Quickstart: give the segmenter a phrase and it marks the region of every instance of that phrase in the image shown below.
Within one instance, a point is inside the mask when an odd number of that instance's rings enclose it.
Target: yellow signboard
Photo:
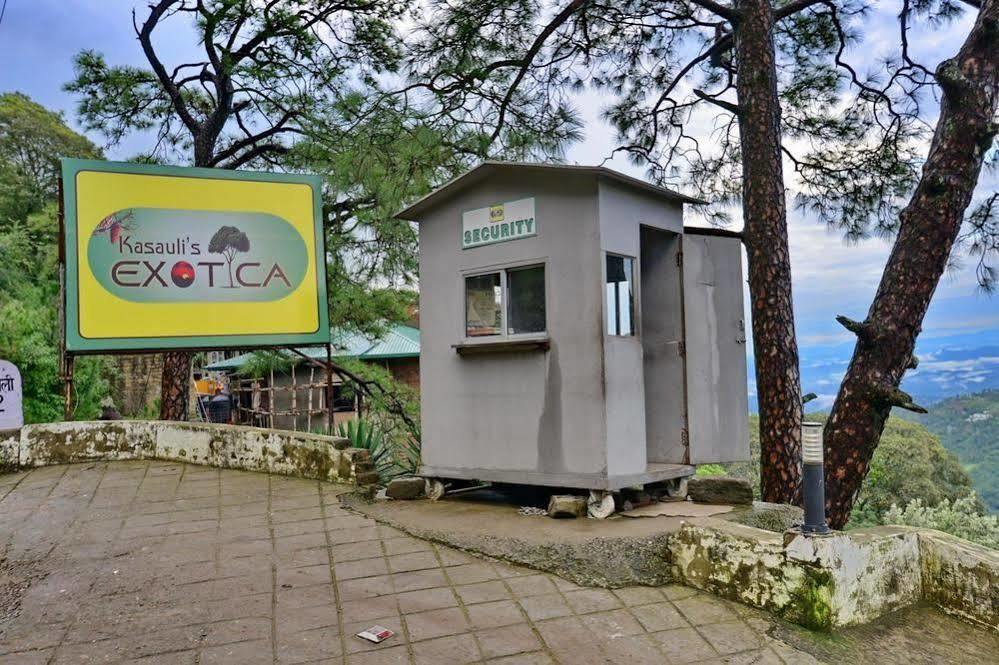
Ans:
[[[64,160],[66,287],[66,342],[68,351],[273,346],[329,342],[319,178],[313,176],[255,173],[75,160]]]

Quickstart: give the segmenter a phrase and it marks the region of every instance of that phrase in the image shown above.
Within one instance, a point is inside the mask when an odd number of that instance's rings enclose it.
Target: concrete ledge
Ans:
[[[924,598],[947,612],[985,625],[999,631],[999,552],[981,547],[950,535],[935,530],[923,529],[918,532]]]
[[[0,464],[12,469],[79,462],[142,459],[159,459],[228,468],[271,473],[336,482],[356,483],[358,479],[369,482],[374,478],[368,450],[349,448],[346,439],[313,434],[230,425],[160,421],[118,420],[114,421],[79,421],[29,425],[17,430],[0,432]]]

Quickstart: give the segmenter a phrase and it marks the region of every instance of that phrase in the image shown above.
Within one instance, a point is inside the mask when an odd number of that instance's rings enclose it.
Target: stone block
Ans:
[[[425,479],[416,477],[405,477],[394,479],[388,483],[386,494],[389,498],[403,500],[409,500],[421,498],[425,495]]]
[[[753,499],[752,487],[748,481],[728,476],[707,476],[690,478],[687,486],[688,496],[694,501],[705,503],[745,505],[752,504]]]
[[[0,472],[11,471],[16,470],[19,466],[20,433],[20,429],[14,429],[10,430],[0,430]]]
[[[548,511],[549,516],[555,518],[573,518],[586,516],[587,512],[587,501],[586,497],[573,495],[552,495],[549,502]]]
[[[380,483],[380,478],[377,472],[372,471],[361,473],[356,475],[356,483],[359,485],[372,485]]]

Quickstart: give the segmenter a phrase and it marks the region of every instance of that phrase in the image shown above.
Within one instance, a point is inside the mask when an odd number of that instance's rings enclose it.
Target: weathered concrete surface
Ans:
[[[358,511],[417,536],[560,575],[579,584],[612,588],[625,585],[681,583],[768,611],[801,625],[825,631],[865,623],[925,599],[953,613],[991,627],[999,626],[995,620],[998,567],[994,553],[958,539],[933,541],[933,551],[923,545],[925,531],[904,527],[877,527],[813,539],[766,531],[718,517],[654,517],[630,519],[556,521],[518,515],[516,506],[466,498],[436,502],[370,502],[352,495],[343,499]],[[757,518],[768,511],[761,505],[754,509]]]
[[[752,505],[738,507],[730,513],[725,515],[723,519],[763,530],[782,533],[803,522],[803,511],[800,507],[784,504],[754,501]]]
[[[918,534],[920,547],[924,598],[948,612],[983,624],[999,631],[999,552],[978,547],[963,540],[935,530],[920,530]]]
[[[375,479],[369,451],[347,447],[347,439],[306,433],[217,424],[129,420],[112,421],[80,421],[30,425],[22,427],[16,442],[16,465],[24,468],[67,463],[140,459],[160,459],[318,479],[334,482],[371,482]],[[4,439],[0,438],[0,450],[4,449]]]
[[[13,430],[0,430],[0,472],[15,470],[18,466],[18,457],[20,433],[18,428]]]
[[[815,663],[809,655],[769,636],[778,627],[769,615],[686,587],[586,589],[555,576],[470,555],[411,537],[338,506],[337,495],[351,488],[314,481],[187,464],[144,460],[52,466],[0,476],[0,664],[135,663],[266,665],[318,664],[339,665],[488,663],[495,665],[543,663],[632,665],[692,662]],[[375,646],[354,635],[376,623],[392,629],[397,635]]]
[[[666,544],[668,534],[682,527],[685,519],[674,517],[654,517],[639,519],[594,520],[590,519],[559,520],[519,515],[517,506],[471,498],[456,500],[395,502],[381,501],[371,502],[352,494],[341,497],[345,504],[362,513],[415,536],[559,575],[577,584],[612,588],[633,585],[657,585],[669,583],[672,577]]]

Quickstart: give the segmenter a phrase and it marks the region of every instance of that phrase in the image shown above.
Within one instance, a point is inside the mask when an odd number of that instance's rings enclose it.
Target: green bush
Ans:
[[[388,437],[375,423],[363,418],[359,418],[338,424],[337,435],[349,440],[351,447],[368,450],[376,470],[383,483],[401,475],[412,475],[417,472],[420,462],[420,445],[411,438],[399,437]]]
[[[945,499],[935,506],[928,506],[919,498],[913,499],[903,509],[893,504],[883,516],[884,523],[898,525],[936,529],[994,549],[999,549],[999,516],[982,514],[978,497],[973,492],[954,501]]]

